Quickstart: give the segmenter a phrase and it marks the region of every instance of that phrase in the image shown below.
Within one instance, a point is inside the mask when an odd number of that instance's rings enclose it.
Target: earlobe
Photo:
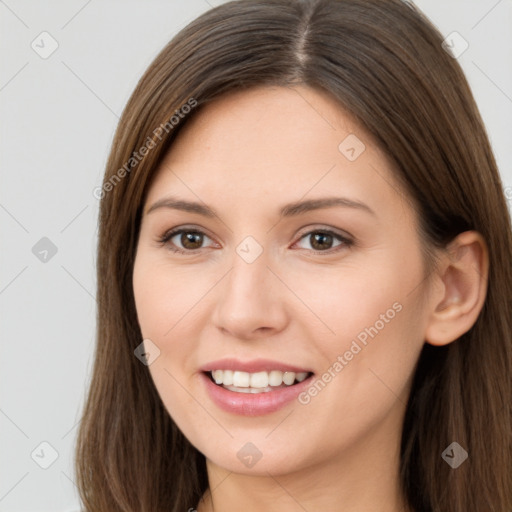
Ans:
[[[431,345],[442,346],[454,341],[471,329],[475,323],[483,307],[487,291],[488,269],[488,248],[482,236],[477,231],[467,231],[458,235],[449,245],[436,277],[440,284],[443,292],[433,297],[429,306],[431,310],[425,333],[425,341]]]

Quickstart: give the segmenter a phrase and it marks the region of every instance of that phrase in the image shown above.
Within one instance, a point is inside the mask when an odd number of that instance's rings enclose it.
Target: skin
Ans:
[[[166,409],[191,443],[206,456],[210,488],[198,506],[199,512],[324,510],[396,512],[406,510],[399,487],[399,445],[404,412],[415,365],[424,342],[443,345],[456,339],[474,324],[485,300],[488,258],[486,244],[477,232],[462,233],[442,255],[437,271],[425,276],[415,211],[394,178],[392,164],[367,133],[328,94],[302,86],[293,88],[260,88],[228,94],[207,106],[185,125],[155,175],[146,198],[133,274],[133,283],[138,319],[144,339],[150,339],[161,352],[148,368]],[[247,418],[220,410],[208,397],[199,378],[201,365],[227,356],[245,360],[267,358],[311,369],[319,379],[350,348],[354,339],[397,303],[402,307],[379,331],[307,404],[294,401],[275,413]],[[375,214],[359,209],[335,206],[280,219],[278,211],[285,203],[338,195],[366,203]],[[217,218],[163,207],[146,212],[158,200],[171,194],[184,200],[197,201],[216,210]],[[175,253],[157,241],[165,232],[180,225],[207,235],[194,246],[177,234],[171,241],[193,254]],[[248,235],[254,238],[264,251],[251,264],[241,258],[235,249]],[[366,146],[353,162],[337,146],[352,133]],[[249,441],[263,454],[252,468],[245,467],[236,454]],[[355,242],[348,246],[335,238],[316,245],[313,234],[329,228]]]

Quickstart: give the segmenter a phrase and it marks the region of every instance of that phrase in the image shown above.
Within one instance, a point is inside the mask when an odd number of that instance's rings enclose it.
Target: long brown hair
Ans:
[[[407,408],[402,437],[400,477],[406,499],[416,512],[512,511],[511,375],[512,325],[512,243],[511,224],[500,177],[479,112],[458,62],[442,49],[442,35],[414,6],[398,0],[240,0],[211,9],[181,30],[153,61],[137,85],[121,117],[106,168],[101,196],[97,266],[97,342],[92,376],[76,446],[76,477],[86,512],[147,512],[184,511],[195,506],[208,485],[204,457],[188,442],[165,410],[146,367],[133,354],[142,340],[134,303],[132,276],[142,205],[154,171],[179,131],[206,104],[222,94],[251,87],[306,85],[330,93],[345,110],[360,121],[394,162],[397,178],[404,186],[420,220],[422,244],[431,271],[435,264],[434,248],[443,249],[458,233],[472,229],[481,233],[489,248],[489,281],[485,304],[474,326],[460,338],[444,347],[425,345],[418,362]],[[469,460],[453,470],[440,455],[455,440],[469,452]]]

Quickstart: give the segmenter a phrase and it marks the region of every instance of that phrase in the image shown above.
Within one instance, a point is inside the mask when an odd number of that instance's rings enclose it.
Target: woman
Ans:
[[[214,7],[182,30],[159,54],[139,82],[120,121],[102,186],[98,254],[98,330],[94,372],[77,443],[77,476],[82,499],[87,511],[145,511],[318,510],[418,512],[509,511],[512,505],[511,458],[511,226],[499,174],[478,110],[459,65],[442,47],[442,37],[415,7],[397,0],[280,0],[271,2],[243,0]]]

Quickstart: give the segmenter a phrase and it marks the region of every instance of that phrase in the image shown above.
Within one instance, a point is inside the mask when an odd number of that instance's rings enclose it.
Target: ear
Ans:
[[[487,246],[481,234],[476,231],[467,231],[458,235],[448,246],[434,280],[439,293],[432,295],[430,316],[428,320],[424,337],[426,342],[432,345],[441,346],[456,340],[470,329],[476,321],[485,301],[487,291],[489,259]]]

